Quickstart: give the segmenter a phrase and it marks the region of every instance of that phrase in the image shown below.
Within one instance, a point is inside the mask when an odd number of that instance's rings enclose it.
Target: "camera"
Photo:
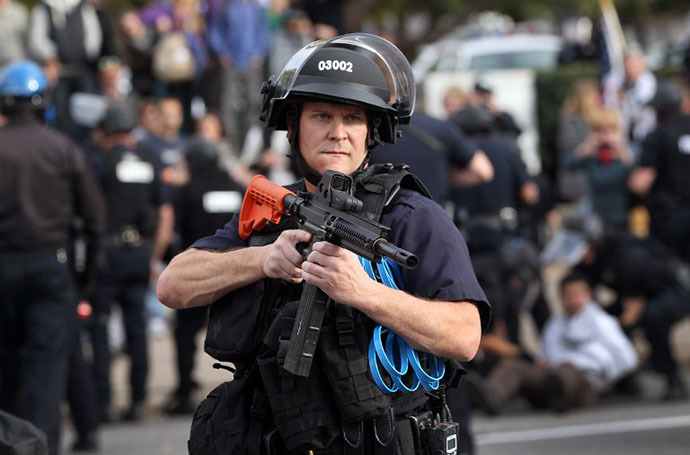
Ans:
[[[427,411],[415,416],[408,417],[412,423],[413,435],[415,441],[415,445],[418,454],[425,455],[454,455],[458,453],[458,424],[454,422],[439,422],[439,419],[435,419],[432,411]]]

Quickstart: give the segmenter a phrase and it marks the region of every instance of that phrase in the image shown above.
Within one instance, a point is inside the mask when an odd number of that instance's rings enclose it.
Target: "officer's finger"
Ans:
[[[284,243],[279,249],[279,251],[282,256],[291,266],[295,267],[299,267],[303,261],[302,255],[300,253],[291,243]]]
[[[307,242],[311,241],[312,234],[306,231],[298,229],[293,230],[287,230],[282,233],[281,236],[284,236],[294,245],[301,242]]]
[[[298,268],[288,264],[279,264],[281,271],[281,278],[287,281],[296,282],[300,282],[302,278],[302,271]]]
[[[329,256],[324,254],[321,252],[314,249],[309,255],[307,258],[308,263],[317,264],[323,266],[327,266],[328,262]]]
[[[320,241],[313,244],[312,250],[323,254],[327,256],[338,256],[344,250],[340,247],[331,243],[324,241]]]

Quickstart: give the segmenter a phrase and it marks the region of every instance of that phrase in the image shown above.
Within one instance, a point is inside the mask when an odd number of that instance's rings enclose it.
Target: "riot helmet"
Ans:
[[[655,94],[648,104],[648,105],[654,109],[659,119],[664,120],[680,111],[681,104],[683,100],[683,94],[680,88],[671,82],[658,82]]]
[[[400,50],[387,40],[374,35],[363,33],[353,33],[311,43],[304,47],[291,58],[278,76],[273,76],[262,86],[263,102],[260,119],[269,127],[278,130],[287,130],[289,121],[293,132],[291,138],[292,152],[302,173],[310,181],[319,179],[306,167],[297,145],[299,109],[304,102],[320,102],[350,104],[367,109],[369,132],[368,151],[378,144],[395,142],[399,134],[399,125],[408,123],[414,110],[415,98],[414,78],[409,63]],[[366,165],[368,157],[362,165]]]
[[[0,74],[0,102],[3,111],[10,112],[20,107],[24,109],[37,109],[45,107],[45,93],[48,87],[48,82],[44,72],[39,65],[34,62],[26,60],[20,60],[9,64],[4,68]]]
[[[189,140],[184,149],[184,156],[187,163],[192,170],[199,171],[217,167],[219,153],[217,145],[207,140],[200,138]]]
[[[399,49],[385,39],[367,33],[354,33],[308,44],[292,57],[277,78],[271,78],[262,88],[264,99],[261,117],[268,127],[280,130],[287,129],[286,109],[288,105],[308,101],[334,102],[361,106],[368,110],[376,120],[377,135],[381,142],[390,143],[395,142],[399,124],[408,124],[414,109],[415,97],[414,78],[408,61]]]
[[[493,130],[494,124],[494,118],[489,110],[481,106],[474,106],[470,105],[463,108],[454,115],[451,120],[464,133],[469,136],[480,136],[489,134]]]
[[[99,125],[103,132],[107,134],[129,133],[136,127],[137,123],[136,115],[132,107],[126,103],[122,102],[112,102],[107,106],[104,116]]]

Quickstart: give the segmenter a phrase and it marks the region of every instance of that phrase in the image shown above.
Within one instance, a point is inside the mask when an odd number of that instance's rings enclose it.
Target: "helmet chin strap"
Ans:
[[[291,153],[290,156],[295,163],[299,172],[303,178],[316,187],[321,179],[322,175],[311,167],[304,158],[299,148],[299,118],[300,108],[296,106],[288,111],[288,120],[291,126],[291,133],[289,141]],[[369,163],[371,154],[369,145],[372,141],[368,138],[367,150],[367,154],[360,165],[352,174],[356,173],[365,169]],[[378,137],[377,130],[370,126],[369,131],[375,131],[374,137]]]

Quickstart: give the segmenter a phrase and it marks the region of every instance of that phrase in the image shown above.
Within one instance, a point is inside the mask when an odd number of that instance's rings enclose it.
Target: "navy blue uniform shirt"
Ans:
[[[415,296],[432,300],[455,301],[473,301],[479,309],[483,330],[487,326],[490,316],[490,307],[487,299],[475,276],[465,241],[446,213],[438,204],[416,192],[403,189],[380,220],[382,224],[392,228],[388,240],[395,245],[416,254],[419,259],[419,265],[415,270],[401,269],[405,290]],[[248,242],[238,236],[238,214],[235,217],[214,235],[199,240],[191,246],[195,248],[223,251],[247,246]]]
[[[496,214],[504,207],[518,207],[520,187],[530,179],[525,166],[521,160],[515,147],[510,141],[496,137],[487,137],[476,141],[488,157],[494,168],[494,177],[492,181],[467,188],[454,189],[451,193],[451,199],[457,207],[464,207],[472,214]]]
[[[410,124],[401,127],[402,137],[394,144],[389,144],[378,147],[371,154],[371,163],[379,163],[408,164],[412,173],[420,178],[436,201],[442,202],[446,199],[448,190],[448,175],[450,164],[464,169],[468,165],[478,148],[474,142],[464,136],[455,125],[449,122],[418,112],[412,116]]]
[[[652,190],[656,197],[677,198],[677,204],[688,204],[690,200],[690,185],[687,184],[690,173],[690,116],[677,114],[659,126],[657,130],[648,135],[643,144],[640,166],[653,168],[657,170],[658,174]]]

